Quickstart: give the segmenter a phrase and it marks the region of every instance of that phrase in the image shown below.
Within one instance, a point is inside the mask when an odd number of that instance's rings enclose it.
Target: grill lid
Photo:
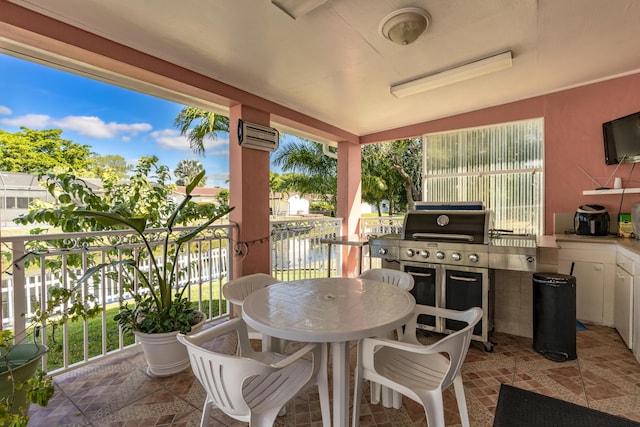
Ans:
[[[412,210],[405,215],[402,236],[402,240],[453,242],[479,244],[489,244],[489,229],[490,211],[486,210]]]

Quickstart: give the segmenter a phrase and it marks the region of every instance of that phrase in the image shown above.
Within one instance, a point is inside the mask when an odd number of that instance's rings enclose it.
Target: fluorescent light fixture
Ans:
[[[390,90],[393,95],[400,98],[441,87],[453,84],[512,67],[512,55],[511,50],[503,53],[480,60],[469,63],[434,74],[403,83],[391,86]]]
[[[321,5],[328,0],[272,0],[271,2],[277,7],[288,15],[295,20],[296,19],[308,13]]]

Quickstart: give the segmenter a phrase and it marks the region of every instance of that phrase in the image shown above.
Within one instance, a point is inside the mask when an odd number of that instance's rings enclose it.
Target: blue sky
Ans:
[[[162,164],[173,170],[179,161],[185,159],[198,159],[207,171],[207,185],[227,187],[229,154],[227,135],[219,136],[207,143],[205,157],[198,157],[192,153],[186,140],[172,123],[184,105],[153,97],[6,55],[0,54],[0,129],[10,132],[18,132],[21,126],[36,130],[51,129],[62,129],[62,138],[90,146],[92,151],[102,155],[119,154],[132,164],[142,156],[156,155]]]

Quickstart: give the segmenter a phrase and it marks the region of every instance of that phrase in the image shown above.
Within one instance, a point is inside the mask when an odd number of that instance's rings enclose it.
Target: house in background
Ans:
[[[270,198],[270,214],[275,217],[282,216],[293,216],[308,215],[310,211],[311,198],[307,195],[303,196],[298,193],[275,192],[277,193],[271,193]]]
[[[0,227],[6,228],[18,226],[14,223],[14,219],[21,215],[29,213],[29,204],[36,200],[53,203],[54,199],[49,193],[45,187],[39,182],[38,175],[34,174],[15,172],[3,172],[0,172]],[[91,178],[83,178],[87,185],[93,190],[97,192],[102,188],[102,184],[99,179]]]
[[[310,201],[298,194],[293,194],[287,199],[288,207],[288,211],[289,215],[304,215],[309,213]]]
[[[199,203],[212,203],[216,204],[220,202],[218,197],[221,191],[226,190],[220,187],[197,187],[193,189],[191,194],[193,197],[193,201]],[[177,186],[173,194],[174,201],[178,203],[183,200],[186,194],[186,186]]]
[[[0,172],[0,227],[13,227],[17,225],[12,221],[19,216],[28,213],[29,203],[33,200],[53,201],[53,199],[44,187],[40,185],[37,175],[24,173],[10,172]]]
[[[366,202],[362,202],[360,210],[361,214],[378,214],[377,207]],[[388,213],[389,211],[389,202],[386,200],[384,200],[380,202],[380,210],[382,214]]]

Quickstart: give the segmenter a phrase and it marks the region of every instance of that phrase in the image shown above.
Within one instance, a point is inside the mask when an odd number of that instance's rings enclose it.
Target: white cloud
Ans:
[[[140,132],[151,131],[152,125],[145,123],[138,123],[128,124],[112,122],[106,123],[98,117],[90,116],[68,116],[64,118],[53,122],[56,126],[64,130],[71,130],[88,137],[102,139],[113,138],[120,134],[132,135],[136,135]]]
[[[8,107],[1,105],[0,106],[0,115],[10,115],[12,112],[12,110]]]
[[[163,130],[151,132],[150,136],[159,144],[161,148],[168,149],[190,150],[189,144],[185,136],[181,136],[179,130],[165,129]]]
[[[151,136],[162,148],[169,149],[192,150],[186,136],[182,136],[178,130],[174,129],[164,129],[156,131],[150,133]],[[213,138],[207,137],[204,142],[205,150],[205,154],[212,155],[219,151],[228,145],[228,137],[221,137]],[[229,150],[223,149],[223,153]],[[218,150],[213,151],[214,147]]]
[[[147,123],[135,123],[129,124],[112,122],[106,123],[98,117],[88,116],[68,116],[61,119],[55,119],[47,115],[29,114],[27,115],[10,118],[4,118],[0,119],[0,123],[11,126],[35,129],[59,128],[65,131],[72,131],[91,138],[102,139],[114,138],[122,134],[124,139],[130,136],[134,136],[142,132],[149,132],[153,127]],[[0,106],[0,114],[4,111],[2,106]],[[12,111],[8,109],[9,113]]]
[[[27,115],[18,117],[0,119],[0,123],[11,126],[20,127],[26,127],[32,129],[44,129],[48,127],[52,118],[46,115],[30,114]]]

